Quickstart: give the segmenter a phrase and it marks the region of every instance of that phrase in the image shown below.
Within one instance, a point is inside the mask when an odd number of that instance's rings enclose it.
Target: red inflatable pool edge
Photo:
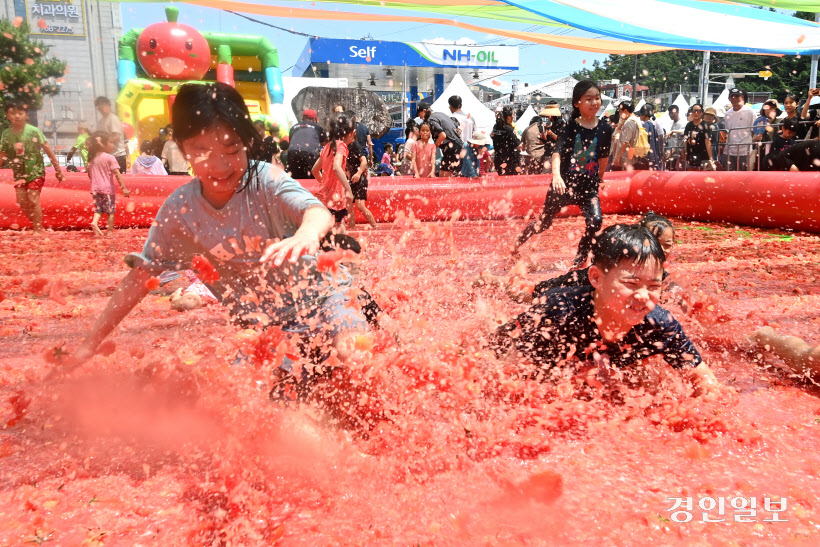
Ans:
[[[604,214],[638,214],[650,210],[671,217],[812,232],[820,232],[820,173],[698,172],[636,172],[607,173],[601,195]],[[551,180],[549,175],[500,177],[493,175],[484,178],[416,179],[409,177],[372,177],[369,182],[368,206],[380,222],[391,222],[403,214],[427,221],[457,218],[475,220],[500,220],[536,214],[540,211]],[[59,184],[50,172],[41,195],[45,227],[56,229],[88,228],[93,212],[87,174],[69,172],[65,181]],[[125,175],[125,181],[132,193],[128,199],[118,195],[116,221],[118,227],[149,227],[159,208],[174,189],[189,181],[190,177]],[[15,229],[31,226],[17,204],[10,170],[0,170],[0,228]],[[309,191],[316,188],[315,180],[300,181]],[[577,208],[570,208],[569,214],[577,214]]]

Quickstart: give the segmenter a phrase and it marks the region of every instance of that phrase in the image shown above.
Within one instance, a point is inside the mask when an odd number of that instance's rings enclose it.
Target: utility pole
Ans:
[[[699,92],[700,100],[705,109],[707,100],[709,84],[710,60],[710,51],[703,51],[703,61],[701,69],[701,80]]]
[[[636,53],[634,61],[634,72],[632,96],[633,105],[636,101],[637,89],[637,85],[638,63],[638,56]]]
[[[810,89],[817,87],[817,81],[818,61],[819,55],[812,55],[811,59],[810,82]],[[815,22],[820,22],[820,12],[815,14]]]

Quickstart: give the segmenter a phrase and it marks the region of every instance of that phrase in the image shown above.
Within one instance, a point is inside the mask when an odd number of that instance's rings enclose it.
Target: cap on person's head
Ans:
[[[704,112],[704,116],[709,115],[713,115],[716,119],[718,116],[717,111],[716,109],[712,107],[707,107]]]
[[[539,116],[543,117],[556,116],[561,116],[562,114],[559,106],[556,102],[551,104],[548,104],[540,111]]]
[[[432,105],[430,101],[425,99],[418,103],[418,111],[426,110],[430,110]]]
[[[302,114],[302,117],[311,119],[316,120],[318,119],[318,115],[314,109],[305,109]]]
[[[460,109],[462,106],[462,101],[461,97],[457,95],[452,95],[454,96],[449,97],[448,102],[449,106],[455,109]]]
[[[744,100],[744,102],[748,102],[748,95],[746,91],[740,89],[735,87],[736,88],[731,88],[729,91],[729,96],[730,98],[736,96],[742,96]]]

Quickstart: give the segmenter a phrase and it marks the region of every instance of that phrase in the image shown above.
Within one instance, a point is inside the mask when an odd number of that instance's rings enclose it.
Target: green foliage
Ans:
[[[61,82],[65,73],[66,63],[57,59],[45,57],[49,49],[43,42],[29,39],[29,27],[25,22],[16,27],[10,20],[0,20],[0,103],[0,113],[4,112],[6,101],[14,99],[21,100],[33,110],[41,109],[44,95],[54,95],[60,91],[57,84]],[[6,117],[0,116],[4,122]]]
[[[768,80],[755,76],[748,76],[742,79],[736,79],[736,84],[747,92],[768,91],[781,102],[788,92],[803,97],[807,95],[810,71],[810,56],[786,56],[782,57],[723,53],[711,53],[710,73],[754,73],[770,69],[773,75]],[[683,85],[683,91],[688,93],[697,92],[703,53],[698,51],[673,50],[664,52],[639,55],[638,64],[638,84],[649,86],[649,95],[678,91]],[[634,56],[611,55],[603,62],[595,61],[591,70],[586,68],[573,74],[576,79],[588,78],[594,80],[618,79],[624,82],[631,82],[634,77]],[[795,17],[814,21],[814,13],[796,12]],[[711,92],[717,91],[720,87],[712,83]]]

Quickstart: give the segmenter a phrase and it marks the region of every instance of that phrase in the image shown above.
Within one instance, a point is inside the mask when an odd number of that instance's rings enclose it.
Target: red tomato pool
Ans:
[[[84,336],[126,270],[122,255],[140,248],[148,230],[120,230],[113,238],[94,239],[89,232],[58,232],[40,236],[0,231],[0,545],[404,545],[820,545],[820,391],[784,368],[782,362],[747,345],[742,334],[765,324],[820,345],[820,239],[819,235],[676,221],[678,243],[669,270],[694,303],[688,315],[671,306],[721,381],[738,393],[712,403],[689,397],[674,373],[654,361],[644,367],[658,388],[624,387],[617,398],[590,396],[567,377],[545,384],[510,379],[508,366],[481,348],[488,322],[524,309],[499,290],[471,286],[482,270],[505,273],[504,253],[523,226],[522,221],[413,223],[407,220],[356,233],[366,249],[359,280],[400,325],[399,344],[377,340],[371,357],[350,366],[348,398],[327,390],[345,426],[329,426],[316,406],[287,410],[268,402],[269,377],[264,367],[233,367],[236,332],[221,309],[212,306],[184,313],[172,312],[166,287],[147,297],[119,327],[98,356],[72,373],[49,375]],[[525,276],[532,282],[554,276],[570,263],[584,223],[580,218],[563,218],[526,248],[539,267]],[[604,224],[636,218],[608,215]]]

